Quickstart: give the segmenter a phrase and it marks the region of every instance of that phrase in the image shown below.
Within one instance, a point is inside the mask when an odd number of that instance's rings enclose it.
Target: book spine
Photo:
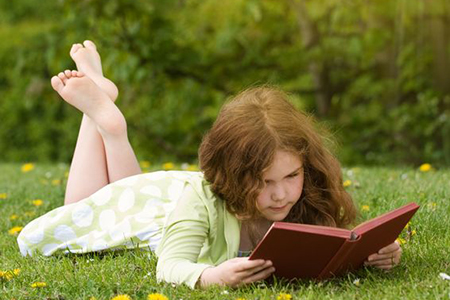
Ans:
[[[359,239],[355,240],[346,240],[345,242],[340,248],[334,256],[329,262],[319,275],[318,277],[319,279],[323,279],[336,275],[338,275],[338,272],[341,271],[339,268],[349,255]]]

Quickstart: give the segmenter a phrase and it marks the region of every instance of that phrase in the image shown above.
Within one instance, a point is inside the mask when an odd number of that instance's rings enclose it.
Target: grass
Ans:
[[[450,299],[450,281],[441,279],[439,272],[450,274],[450,237],[448,229],[450,224],[450,170],[432,170],[428,172],[404,168],[358,168],[344,169],[344,179],[352,181],[347,188],[359,206],[366,208],[362,212],[362,220],[368,219],[412,201],[418,203],[421,207],[409,226],[400,236],[405,240],[402,263],[389,272],[373,269],[362,269],[355,273],[323,282],[303,281],[289,282],[276,280],[271,284],[260,283],[237,289],[213,287],[207,290],[191,290],[187,287],[155,282],[156,258],[152,253],[138,250],[98,254],[93,253],[82,255],[60,255],[49,257],[22,257],[18,250],[15,236],[8,233],[11,228],[25,225],[33,219],[61,205],[64,194],[65,176],[69,166],[62,164],[52,165],[36,164],[33,170],[23,173],[19,164],[0,164],[0,211],[2,215],[0,222],[0,271],[20,269],[20,273],[9,280],[0,278],[0,299],[56,299],[110,299],[120,294],[127,294],[133,299],[147,299],[147,295],[153,293],[163,294],[170,299],[276,299],[284,292],[297,299]],[[34,282],[46,282],[46,287],[32,288]],[[34,199],[43,199],[43,204],[39,206],[32,205]],[[11,219],[11,215],[16,215],[17,219]]]

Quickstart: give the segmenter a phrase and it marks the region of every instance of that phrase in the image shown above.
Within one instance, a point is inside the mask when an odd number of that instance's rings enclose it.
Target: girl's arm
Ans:
[[[192,186],[188,185],[185,189],[174,210],[168,217],[162,239],[157,247],[156,252],[158,257],[157,268],[157,277],[159,281],[169,282],[179,284],[184,283],[193,288],[204,270],[213,266],[209,264],[202,263],[198,263],[202,247],[207,240],[210,230],[209,218],[207,208]]]
[[[198,262],[205,242],[212,242],[216,233],[211,228],[211,224],[217,221],[218,216],[213,206],[200,195],[196,191],[192,186],[188,184],[174,211],[169,216],[163,237],[156,251],[158,256],[157,271],[158,280],[180,284],[184,283],[192,287],[198,286],[203,287],[213,284],[235,286],[256,281],[267,278],[274,270],[271,262],[262,260],[250,261],[246,258],[236,258],[228,260],[216,266]]]
[[[376,253],[370,255],[364,264],[367,266],[373,266],[381,269],[388,270],[395,266],[395,265],[399,264],[402,252],[401,248],[397,242],[395,242],[381,249]]]

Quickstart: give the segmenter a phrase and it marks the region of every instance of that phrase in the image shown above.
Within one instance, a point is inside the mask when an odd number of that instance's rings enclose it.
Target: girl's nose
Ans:
[[[280,201],[284,199],[286,195],[286,193],[284,187],[281,185],[276,185],[272,193],[272,197],[271,197],[273,201]]]

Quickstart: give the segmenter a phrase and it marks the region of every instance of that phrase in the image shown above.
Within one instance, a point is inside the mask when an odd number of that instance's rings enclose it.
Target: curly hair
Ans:
[[[263,173],[271,166],[276,150],[283,150],[299,156],[303,162],[304,172],[304,187],[299,200],[292,208],[284,221],[338,227],[347,227],[355,221],[357,211],[351,197],[343,188],[341,168],[339,162],[323,144],[323,138],[314,127],[315,123],[311,117],[300,111],[288,100],[288,95],[276,88],[263,86],[249,89],[242,92],[224,105],[211,129],[204,137],[199,150],[199,159],[200,167],[213,192],[224,201],[229,212],[244,219],[256,220],[260,215],[256,207],[256,198],[264,187]]]

